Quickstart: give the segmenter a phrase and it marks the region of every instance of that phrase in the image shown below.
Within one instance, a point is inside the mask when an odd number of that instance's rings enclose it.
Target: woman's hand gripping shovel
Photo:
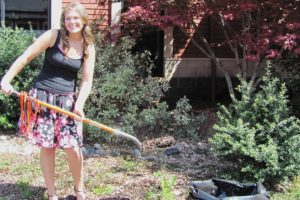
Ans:
[[[79,116],[71,112],[65,110],[61,108],[47,103],[31,97],[25,92],[20,93],[16,91],[13,91],[12,94],[20,98],[21,107],[22,109],[22,104],[25,105],[30,105],[32,101],[35,105],[42,106],[43,106],[47,108],[66,115],[82,122],[98,128],[112,134],[112,135],[130,140],[138,146],[139,150],[142,150],[142,145],[140,141],[135,137],[131,135],[116,129],[114,129],[105,125],[92,120],[87,118],[82,118]],[[26,102],[21,102],[24,101]],[[27,103],[30,102],[29,104]]]

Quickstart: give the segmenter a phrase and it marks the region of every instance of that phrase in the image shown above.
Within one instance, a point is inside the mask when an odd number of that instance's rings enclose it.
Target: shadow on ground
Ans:
[[[45,188],[43,187],[35,187],[25,182],[20,182],[15,184],[7,183],[0,183],[0,199],[11,200],[21,200],[25,199],[32,200],[41,200],[45,194]]]
[[[0,199],[7,200],[38,200],[47,199],[46,196],[46,189],[43,187],[36,187],[32,186],[27,183],[9,184],[11,183],[0,183]],[[97,200],[130,200],[129,198],[121,197],[109,197],[105,198],[100,198]],[[72,195],[68,195],[68,196],[61,198],[58,199],[60,200],[77,200],[76,196]]]
[[[101,198],[97,200],[131,200],[129,198],[121,197],[109,197],[107,198]],[[76,200],[76,197],[74,195],[70,195],[65,198],[61,198],[58,200]]]

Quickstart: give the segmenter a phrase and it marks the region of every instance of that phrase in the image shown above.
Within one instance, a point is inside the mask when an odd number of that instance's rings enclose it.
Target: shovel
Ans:
[[[140,150],[142,150],[142,145],[140,141],[135,137],[131,135],[116,129],[114,129],[105,125],[92,120],[87,118],[82,118],[79,116],[71,112],[65,110],[61,108],[47,103],[31,97],[25,93],[26,94],[26,98],[35,103],[38,105],[43,106],[47,108],[58,112],[66,115],[75,119],[76,120],[80,121],[83,123],[96,127],[109,133],[115,136],[127,139],[131,141],[137,145]],[[16,91],[14,91],[11,93],[18,97],[20,97],[22,93],[23,92],[20,93]]]

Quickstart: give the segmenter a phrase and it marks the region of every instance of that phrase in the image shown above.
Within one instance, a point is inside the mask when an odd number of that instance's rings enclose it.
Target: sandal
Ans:
[[[76,193],[77,200],[86,200],[86,196],[84,192],[85,191],[77,190],[74,186],[75,195]]]
[[[58,197],[56,195],[50,196],[52,195],[48,195],[48,199],[51,200],[58,200]]]

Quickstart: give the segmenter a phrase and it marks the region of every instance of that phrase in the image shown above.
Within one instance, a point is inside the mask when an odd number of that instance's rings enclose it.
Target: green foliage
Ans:
[[[32,194],[33,192],[30,187],[32,183],[31,184],[30,180],[27,180],[26,178],[22,178],[24,179],[18,180],[17,179],[16,186],[21,193],[23,198],[25,199],[29,199],[33,194]]]
[[[134,171],[138,168],[139,164],[138,162],[130,160],[125,160],[120,164],[122,165],[116,166],[113,168],[114,173],[119,172],[127,172]]]
[[[0,118],[0,127],[4,128],[5,129],[11,129],[15,126],[10,122],[9,122],[8,118],[5,116],[1,115]]]
[[[159,189],[153,186],[149,188],[145,194],[145,197],[144,195],[143,200],[158,200],[159,198]]]
[[[97,55],[92,92],[86,104],[86,113],[88,117],[105,124],[115,127],[121,127],[123,131],[130,133],[140,132],[146,130],[150,133],[154,133],[158,134],[167,132],[171,133],[187,127],[195,131],[195,127],[190,127],[191,123],[186,123],[190,120],[191,115],[186,111],[190,111],[190,107],[186,99],[182,100],[181,105],[174,114],[168,111],[168,106],[166,102],[160,102],[161,98],[169,87],[168,82],[159,80],[151,76],[151,69],[154,66],[150,58],[149,52],[134,54],[131,51],[134,41],[130,37],[125,37],[116,43],[112,44],[97,43]],[[96,130],[90,127],[85,127],[89,135],[89,139],[92,140],[99,137]],[[175,125],[180,129],[170,127]]]
[[[176,178],[177,177],[173,176],[169,179],[167,179],[163,177],[161,181],[161,186],[162,190],[161,192],[161,196],[163,200],[175,200],[175,195],[173,191],[174,190],[174,186],[176,179]]]
[[[170,127],[176,127],[177,131],[176,132],[177,135],[182,136],[196,137],[198,134],[198,130],[194,128],[196,127],[200,127],[203,122],[204,124],[205,118],[203,114],[196,114],[192,112],[192,107],[189,103],[189,98],[188,100],[186,97],[180,98],[176,104],[176,109],[174,109],[171,113],[171,118],[168,123],[171,123]]]
[[[31,44],[35,36],[35,32],[16,28],[15,30],[8,27],[0,28],[0,77],[4,76],[5,73],[17,57],[22,54],[25,49]],[[1,109],[0,118],[0,129],[10,129],[14,127],[19,116],[19,111],[18,113],[19,106],[19,102],[14,98],[8,97],[0,93],[0,111]],[[36,75],[38,70],[41,66],[42,61],[41,57],[34,60],[19,73],[14,79],[12,83],[15,89],[19,91],[22,90],[27,90],[30,86],[33,80]]]
[[[241,84],[237,88],[241,95],[241,99],[231,104],[229,108],[222,106],[217,114],[218,121],[213,127],[215,133],[210,141],[213,145],[213,149],[217,156],[224,161],[231,161],[230,170],[226,177],[255,181],[259,180],[270,183],[283,180],[287,177],[291,177],[298,174],[300,169],[300,157],[299,153],[300,143],[300,120],[290,115],[286,93],[287,91],[285,85],[280,83],[279,79],[273,77],[268,73],[264,77],[260,89],[255,93],[251,92],[251,84],[241,80]]]
[[[291,179],[291,181],[283,183],[285,188],[284,192],[272,191],[270,193],[270,199],[275,200],[283,200],[281,199],[288,200],[296,200],[300,199],[300,177],[295,177]]]
[[[99,186],[92,189],[92,192],[95,194],[100,196],[101,195],[107,195],[111,194],[114,190],[114,186],[112,185],[106,185],[102,186]]]

